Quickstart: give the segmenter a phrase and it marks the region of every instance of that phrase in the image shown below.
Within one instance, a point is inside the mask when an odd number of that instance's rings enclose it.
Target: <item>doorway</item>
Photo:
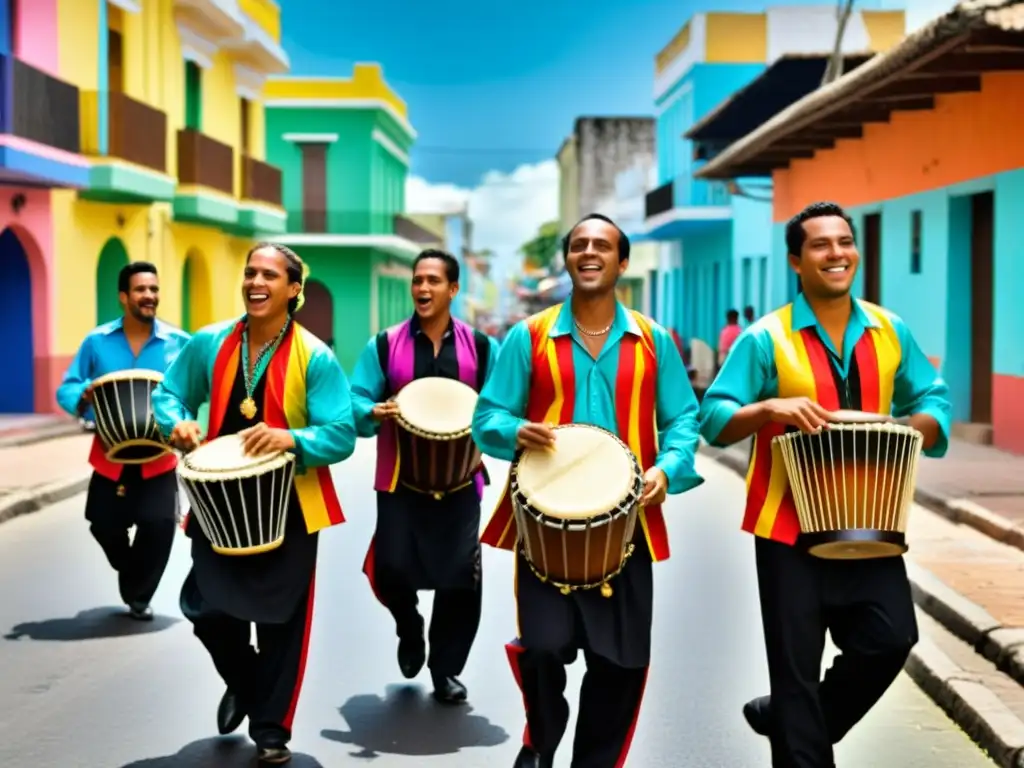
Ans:
[[[970,422],[978,424],[990,424],[992,420],[993,319],[993,253],[994,193],[990,191],[971,196],[971,227],[970,260],[971,290],[970,298],[971,350],[971,389]]]
[[[0,324],[5,330],[4,362],[5,376],[0,386],[0,413],[15,414],[33,413],[35,409],[34,396],[34,362],[32,290],[31,270],[27,255],[17,235],[8,227],[0,235],[0,263],[4,271],[4,278],[0,283]]]
[[[881,262],[881,213],[865,214],[864,221],[864,245],[861,256],[861,267],[863,271],[863,297],[866,301],[876,304],[881,304],[881,288],[880,284]]]

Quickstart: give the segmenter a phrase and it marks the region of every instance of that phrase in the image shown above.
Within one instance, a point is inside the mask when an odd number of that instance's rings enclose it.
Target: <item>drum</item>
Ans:
[[[863,559],[902,555],[908,548],[905,537],[909,513],[913,502],[923,437],[917,430],[896,423],[888,416],[850,411],[838,411],[828,429],[812,434],[797,431],[773,438],[773,451],[784,463],[801,529],[801,543],[806,543],[811,554],[825,559]]]
[[[179,476],[194,515],[215,552],[225,555],[253,555],[268,552],[280,546],[284,538],[295,467],[294,455],[287,452],[255,457],[246,456],[243,451],[243,439],[237,435],[227,435],[214,439],[185,455],[179,468]]]
[[[552,450],[524,450],[512,464],[509,489],[523,554],[532,571],[542,580],[560,588],[563,594],[579,589],[599,587],[606,598],[612,595],[611,580],[621,571],[633,550],[632,542],[644,484],[643,475],[637,459],[628,446],[615,435],[599,427],[588,425],[562,425],[554,428],[557,440]]]
[[[162,373],[144,369],[126,369],[102,376],[92,381],[93,401],[92,405],[95,416],[96,432],[110,461],[123,464],[144,464],[159,458],[172,450],[160,432],[154,416],[151,397],[153,391],[163,378]]]
[[[399,457],[399,481],[414,490],[430,494],[439,499],[445,494],[469,485],[482,460],[482,454],[472,439],[471,426],[478,395],[474,389],[458,380],[440,377],[427,377],[411,381],[393,398],[399,409],[396,417]]]

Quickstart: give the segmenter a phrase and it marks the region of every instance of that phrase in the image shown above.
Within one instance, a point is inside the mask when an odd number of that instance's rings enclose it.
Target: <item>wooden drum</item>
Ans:
[[[215,552],[225,555],[254,555],[270,551],[280,546],[284,539],[295,469],[294,455],[288,452],[254,457],[244,455],[243,440],[239,435],[225,435],[209,442],[185,455],[179,468],[179,476],[196,518]]]
[[[107,460],[122,464],[145,464],[161,457],[173,450],[164,439],[155,420],[151,397],[153,391],[163,378],[160,372],[144,369],[125,369],[99,377],[92,382],[93,406],[97,434],[106,452]]]
[[[478,397],[476,390],[460,381],[442,377],[427,377],[411,381],[393,398],[399,409],[396,417],[399,457],[399,481],[413,490],[431,494],[438,498],[469,485],[482,460],[482,455],[472,438],[472,420]]]
[[[784,463],[799,520],[802,541],[813,555],[828,559],[863,559],[902,555],[907,551],[906,532],[909,513],[913,502],[923,437],[916,429],[894,423],[888,416],[850,411],[835,412],[830,427],[814,434],[791,432],[773,439],[773,448]]]
[[[574,590],[600,587],[603,596],[610,597],[613,589],[608,582],[620,572],[633,551],[633,539],[644,483],[639,463],[629,447],[613,434],[599,427],[587,425],[564,425],[555,427],[556,441],[552,450],[525,450],[512,465],[510,475],[510,492],[524,557],[537,577],[559,588],[565,595]]]

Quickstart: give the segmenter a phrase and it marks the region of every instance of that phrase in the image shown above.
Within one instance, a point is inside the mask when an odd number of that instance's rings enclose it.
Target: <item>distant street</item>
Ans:
[[[0,763],[21,768],[241,768],[254,765],[243,726],[235,737],[216,736],[215,711],[224,687],[177,607],[178,591],[188,568],[187,540],[181,535],[154,605],[156,621],[140,625],[118,615],[116,580],[82,518],[84,495],[0,526],[0,635],[0,753]],[[348,522],[322,536],[312,648],[296,720],[294,768],[369,766],[376,768],[508,768],[518,750],[523,726],[521,699],[505,660],[503,645],[513,635],[511,555],[484,548],[485,616],[464,680],[470,691],[470,705],[450,710],[433,704],[427,671],[411,686],[400,676],[395,659],[396,641],[389,615],[374,601],[360,568],[373,525],[372,442],[362,441],[355,457],[335,472]],[[639,768],[757,768],[770,765],[767,741],[750,732],[739,713],[743,701],[768,690],[750,540],[738,527],[743,481],[728,469],[701,458],[705,487],[667,503],[674,557],[657,568],[654,667],[628,766]],[[841,768],[982,768],[994,766],[905,675],[838,750]],[[489,488],[484,511],[493,506],[505,467],[490,463],[496,485]],[[583,662],[571,669],[569,692],[574,711]],[[568,767],[572,724],[556,765]]]

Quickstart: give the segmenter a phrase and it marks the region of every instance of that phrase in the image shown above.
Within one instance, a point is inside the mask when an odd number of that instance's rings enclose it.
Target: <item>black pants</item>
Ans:
[[[479,628],[482,603],[482,577],[475,589],[435,589],[428,639],[429,644],[428,669],[440,676],[457,676],[463,671]],[[406,584],[400,575],[392,573],[386,568],[377,566],[374,587],[377,595],[395,619],[398,638],[414,638],[422,635],[424,620],[417,610],[418,602],[417,591]]]
[[[121,601],[131,606],[147,606],[153,598],[168,563],[176,531],[177,495],[177,476],[173,471],[145,480],[136,466],[125,466],[120,482],[115,482],[94,472],[89,484],[85,515],[90,524],[90,532],[101,547],[111,566],[118,574]],[[128,539],[131,526],[136,528],[134,540]]]
[[[300,601],[292,617],[284,624],[256,624],[258,651],[250,645],[251,627],[250,623],[221,612],[209,605],[203,598],[196,584],[194,572],[190,571],[182,588],[180,604],[183,614],[193,625],[195,635],[207,649],[218,672],[229,689],[238,695],[248,716],[250,736],[259,747],[283,746],[290,740],[292,724],[304,675],[311,625],[315,583],[311,580],[307,596]]]
[[[570,768],[621,768],[625,763],[633,737],[647,680],[648,667],[630,668],[620,666],[584,648],[586,668],[581,687]],[[523,695],[527,723],[522,741],[542,755],[553,758],[566,730],[570,712],[564,693],[567,680],[565,667],[575,661],[578,651],[574,648],[558,653],[526,649],[517,640],[505,646],[513,673]]]
[[[772,768],[831,768],[835,765],[832,745],[839,742],[877,702],[899,674],[918,636],[911,591],[903,558],[839,561],[820,560],[800,549],[759,537],[755,539],[756,562],[771,689]],[[820,681],[820,672],[826,629],[841,653]]]

